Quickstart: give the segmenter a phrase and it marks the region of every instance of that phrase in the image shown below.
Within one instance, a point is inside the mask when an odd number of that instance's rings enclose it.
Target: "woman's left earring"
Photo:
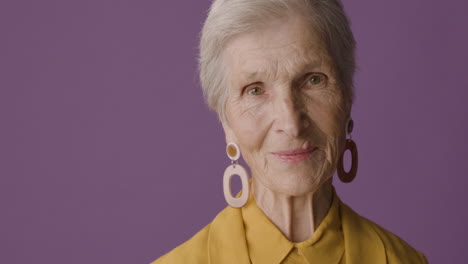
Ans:
[[[351,151],[352,163],[351,168],[349,172],[344,171],[343,160],[344,152],[343,152],[338,161],[337,166],[337,172],[339,179],[343,182],[348,183],[353,181],[356,176],[357,172],[358,164],[358,155],[357,148],[355,143],[352,139],[351,137],[351,133],[353,129],[354,123],[352,119],[348,119],[347,123],[346,124],[346,135],[350,135],[350,139],[346,139],[345,150],[349,150]]]
[[[249,195],[249,189],[248,174],[245,168],[237,163],[240,156],[240,152],[239,148],[236,144],[231,142],[227,144],[226,151],[227,155],[231,160],[231,165],[227,167],[224,173],[223,180],[223,186],[224,196],[227,202],[231,207],[238,208],[244,206],[247,202]],[[242,189],[240,197],[236,197],[232,195],[231,190],[231,177],[237,174],[240,178],[242,183]]]

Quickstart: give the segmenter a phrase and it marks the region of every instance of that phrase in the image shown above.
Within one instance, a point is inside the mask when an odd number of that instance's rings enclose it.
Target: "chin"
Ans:
[[[315,193],[322,185],[327,179],[321,179],[306,177],[308,178],[302,177],[297,176],[289,178],[284,178],[272,184],[273,187],[272,190],[281,193],[288,196],[300,196],[305,195],[309,193]]]

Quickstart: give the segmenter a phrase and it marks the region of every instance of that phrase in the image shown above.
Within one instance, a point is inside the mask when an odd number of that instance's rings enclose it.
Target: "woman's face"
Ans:
[[[331,178],[336,168],[336,162],[343,149],[345,137],[345,124],[350,109],[344,109],[344,98],[335,78],[329,58],[317,35],[312,32],[303,19],[291,18],[275,21],[255,32],[242,34],[229,41],[224,51],[223,58],[227,69],[229,95],[225,106],[226,120],[223,124],[227,141],[238,143],[245,162],[250,166],[252,177],[273,191],[294,196],[316,191],[321,184]]]

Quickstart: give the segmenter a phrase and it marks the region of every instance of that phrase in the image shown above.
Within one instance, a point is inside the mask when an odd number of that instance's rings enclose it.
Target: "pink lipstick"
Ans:
[[[307,147],[309,148],[301,149],[286,150],[284,151],[272,152],[273,155],[281,160],[285,162],[294,163],[302,161],[310,157],[313,152],[313,151],[317,149],[317,147]]]

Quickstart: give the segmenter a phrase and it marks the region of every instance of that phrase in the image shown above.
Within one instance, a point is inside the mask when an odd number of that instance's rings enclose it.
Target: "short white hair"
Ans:
[[[333,69],[344,96],[346,105],[350,107],[354,98],[353,77],[355,69],[355,40],[350,27],[350,23],[345,13],[340,0],[214,0],[212,4],[202,29],[199,50],[199,74],[204,97],[209,107],[218,113],[219,120],[225,121],[225,106],[229,93],[227,87],[225,66],[222,57],[223,51],[228,41],[240,34],[251,32],[267,24],[273,19],[282,18],[292,14],[303,16],[310,24],[310,30],[314,30],[319,36],[325,49],[332,60]]]

